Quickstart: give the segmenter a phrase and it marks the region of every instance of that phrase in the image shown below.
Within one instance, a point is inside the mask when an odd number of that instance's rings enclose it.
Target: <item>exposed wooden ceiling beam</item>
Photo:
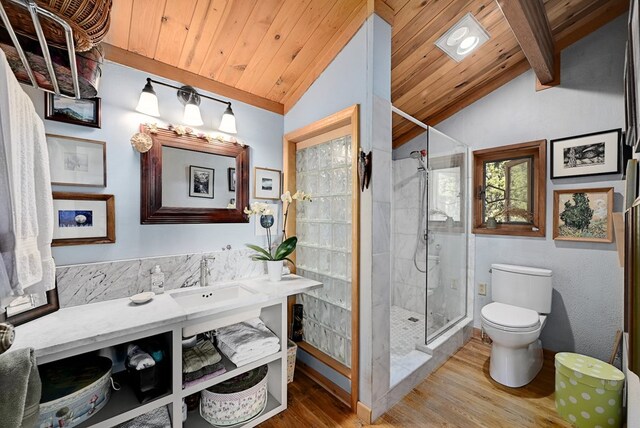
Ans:
[[[120,64],[152,74],[193,86],[199,89],[207,91],[270,111],[280,114],[284,114],[284,105],[280,103],[267,99],[196,74],[167,64],[108,44],[102,43],[106,59]],[[140,85],[143,86],[144,82],[142,80]]]
[[[384,0],[367,0],[367,14],[368,16],[375,13],[384,20],[390,25],[393,26],[394,22],[394,9]]]
[[[542,0],[497,0],[500,7],[520,46],[540,82],[546,84],[554,80],[554,55],[555,51],[554,42],[544,5]]]

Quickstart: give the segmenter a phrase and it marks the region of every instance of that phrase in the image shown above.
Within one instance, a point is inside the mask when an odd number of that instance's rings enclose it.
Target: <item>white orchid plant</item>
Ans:
[[[272,253],[272,239],[271,228],[275,222],[273,210],[266,203],[258,202],[252,203],[250,207],[244,209],[244,213],[248,215],[254,215],[259,218],[261,226],[266,229],[268,245],[266,249],[256,245],[245,244],[250,248],[257,252],[252,256],[253,260],[266,261],[276,261],[287,260],[293,264],[293,262],[288,256],[295,251],[297,243],[297,237],[293,236],[288,238],[286,236],[286,227],[289,210],[294,201],[305,202],[312,202],[311,194],[301,191],[297,191],[292,195],[290,191],[286,191],[280,198],[283,203],[284,220],[283,221],[283,241]]]

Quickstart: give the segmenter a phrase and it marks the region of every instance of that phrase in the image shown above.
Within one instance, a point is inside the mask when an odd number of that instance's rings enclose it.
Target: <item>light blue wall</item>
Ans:
[[[360,104],[362,110],[360,127],[364,128],[366,123],[367,89],[367,27],[363,25],[344,48],[319,77],[290,111],[284,115],[284,132],[286,133],[307,125],[355,104]],[[340,387],[346,391],[350,391],[350,384],[349,380],[337,372],[331,369],[300,349],[297,358],[319,372]]]
[[[626,16],[622,16],[562,52],[561,86],[539,92],[535,91],[534,74],[529,71],[436,126],[440,131],[477,149],[543,139],[549,140],[569,136],[624,127],[623,70],[626,35]],[[622,327],[623,271],[619,264],[615,244],[583,243],[552,240],[552,225],[553,191],[557,189],[612,186],[615,190],[615,211],[621,211],[624,186],[620,176],[547,180],[547,232],[545,238],[526,238],[477,235],[475,239],[475,283],[490,283],[489,266],[493,263],[506,263],[549,268],[553,270],[553,308],[541,336],[544,348],[560,351],[575,351],[607,360],[612,348],[615,332]],[[480,326],[480,308],[490,302],[490,297],[476,296],[475,311],[475,325]]]
[[[230,243],[236,249],[248,242],[261,242],[262,238],[255,237],[253,224],[151,225],[140,225],[140,156],[131,146],[129,140],[138,129],[141,122],[180,123],[183,110],[174,90],[156,85],[162,120],[146,116],[135,111],[138,98],[148,74],[143,72],[111,63],[105,63],[99,96],[102,97],[102,129],[95,129],[45,120],[46,132],[56,134],[105,141],[107,149],[107,188],[57,187],[53,190],[114,194],[116,207],[116,244],[61,247],[54,248],[54,256],[58,265],[62,265],[218,250]],[[238,137],[250,145],[251,175],[253,180],[253,166],[281,169],[282,155],[283,116],[236,101],[231,100],[237,121]],[[216,129],[225,106],[203,99],[201,105],[202,115],[206,125],[201,129],[207,133]],[[31,96],[39,114],[43,114],[43,93],[25,85],[24,90]],[[216,171],[216,180],[226,180],[226,171]]]
[[[284,132],[286,133],[314,122],[352,105],[365,103],[367,94],[367,83],[366,74],[367,66],[366,27],[362,26],[349,42],[295,105],[284,117]]]

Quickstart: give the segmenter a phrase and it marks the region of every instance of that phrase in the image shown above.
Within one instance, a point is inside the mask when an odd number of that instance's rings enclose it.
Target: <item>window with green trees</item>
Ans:
[[[474,202],[473,229],[475,233],[529,236],[544,236],[546,216],[546,139],[524,143],[474,151]]]

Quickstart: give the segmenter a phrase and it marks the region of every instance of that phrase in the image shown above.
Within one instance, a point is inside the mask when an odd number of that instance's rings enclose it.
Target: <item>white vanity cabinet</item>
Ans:
[[[189,412],[186,422],[182,423],[182,402],[183,398],[260,366],[268,364],[268,400],[265,410],[256,418],[240,426],[253,427],[287,408],[287,297],[320,286],[318,282],[292,275],[281,283],[270,283],[263,278],[242,281],[242,285],[254,290],[261,295],[246,301],[227,306],[186,308],[179,305],[170,294],[157,295],[150,303],[137,306],[124,299],[62,309],[57,312],[16,328],[16,340],[12,348],[33,347],[39,364],[50,362],[131,342],[150,337],[156,337],[166,344],[170,360],[171,388],[167,393],[144,404],[139,402],[125,375],[115,373],[114,377],[121,385],[120,391],[113,391],[110,399],[106,406],[92,417],[82,423],[78,427],[113,427],[162,406],[168,406],[172,417],[173,427],[212,427],[200,415],[198,410]],[[182,342],[183,330],[192,333],[194,328],[229,325],[256,316],[260,317],[268,328],[279,337],[281,348],[278,352],[238,368],[223,355],[223,363],[228,371],[223,374],[182,390]]]

